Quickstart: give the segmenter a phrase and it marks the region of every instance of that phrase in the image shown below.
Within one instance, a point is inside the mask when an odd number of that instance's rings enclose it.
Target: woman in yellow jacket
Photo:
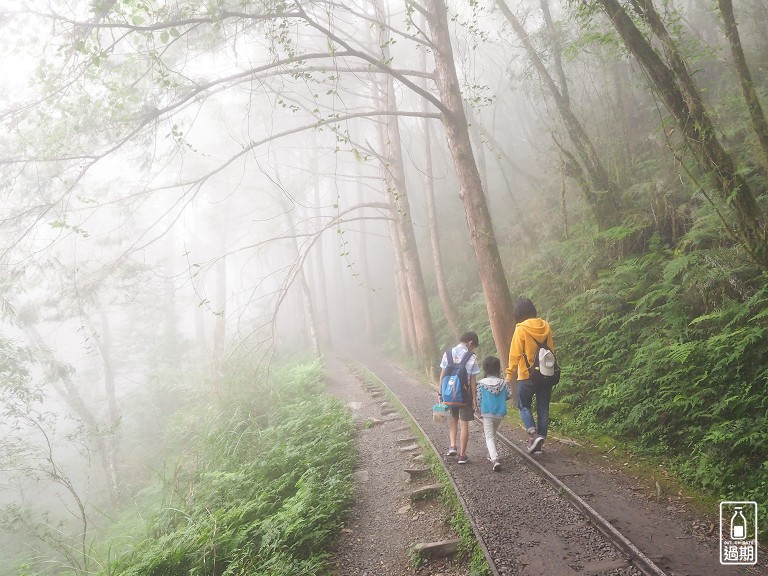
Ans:
[[[544,320],[538,317],[536,308],[529,298],[521,298],[515,303],[513,311],[516,324],[510,347],[509,356],[506,372],[506,378],[509,388],[517,380],[517,396],[519,413],[528,433],[527,449],[529,453],[540,452],[547,434],[549,419],[549,409],[552,392],[552,385],[543,384],[538,385],[529,379],[528,365],[532,365],[538,348],[537,342],[545,344],[554,352],[552,333],[549,324]],[[532,400],[536,397],[537,422],[532,413]]]

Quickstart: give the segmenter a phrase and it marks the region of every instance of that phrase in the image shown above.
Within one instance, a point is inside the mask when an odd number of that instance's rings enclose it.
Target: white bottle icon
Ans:
[[[733,515],[731,519],[730,531],[731,539],[736,540],[742,540],[746,539],[746,526],[747,522],[741,507],[735,507]]]

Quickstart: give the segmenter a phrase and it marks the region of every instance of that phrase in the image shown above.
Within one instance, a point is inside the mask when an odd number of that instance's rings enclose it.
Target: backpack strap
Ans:
[[[474,353],[469,350],[467,350],[467,351],[463,357],[459,364],[464,366],[466,365],[468,361]]]
[[[467,351],[459,362],[455,362],[453,359],[453,347],[446,348],[445,354],[447,362],[447,368],[453,365],[465,365],[474,353],[468,350]]]
[[[448,368],[455,364],[454,360],[453,359],[453,354],[452,352],[453,348],[449,346],[445,351],[444,353],[446,358],[447,363],[446,368]]]
[[[527,358],[527,356],[525,352],[525,348],[523,345],[523,355],[522,355],[527,368],[529,373],[532,367]],[[535,337],[531,336],[532,340],[533,339],[537,346],[537,350],[542,347],[542,344],[538,342],[538,341]]]

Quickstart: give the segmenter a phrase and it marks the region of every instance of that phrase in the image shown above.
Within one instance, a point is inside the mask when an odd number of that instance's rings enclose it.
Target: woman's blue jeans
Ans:
[[[546,437],[548,429],[549,419],[549,410],[553,386],[548,384],[537,385],[530,380],[522,380],[518,382],[518,407],[522,421],[527,431],[535,429],[537,434],[541,436]],[[532,412],[532,404],[534,396],[536,400],[537,423],[534,419]]]

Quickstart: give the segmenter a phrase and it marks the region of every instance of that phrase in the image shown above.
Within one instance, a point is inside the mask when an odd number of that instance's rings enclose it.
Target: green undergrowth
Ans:
[[[720,500],[756,501],[759,505],[759,524],[768,533],[768,351],[768,278],[735,248],[713,243],[713,234],[703,224],[691,230],[674,249],[651,238],[645,252],[622,257],[596,271],[587,270],[580,262],[589,262],[588,253],[578,254],[566,243],[548,246],[549,253],[537,255],[548,265],[528,267],[541,273],[529,277],[526,285],[513,286],[513,292],[529,296],[552,325],[563,376],[553,396],[552,429],[610,448],[616,444],[648,470],[661,466],[673,480],[688,488],[708,507]]]
[[[185,435],[189,446],[169,465],[160,485],[149,488],[156,494],[154,507],[141,511],[144,532],[129,538],[122,536],[119,554],[99,574],[119,576],[222,576],[227,575],[312,576],[329,571],[329,551],[351,502],[354,459],[353,423],[341,403],[324,395],[323,375],[319,364],[308,364],[272,376],[267,384],[253,373],[237,379],[236,394],[214,408],[198,407],[179,416],[176,423],[176,440]]]
[[[491,572],[483,551],[475,535],[474,531],[443,465],[435,455],[433,450],[419,428],[409,417],[408,423],[422,448],[432,473],[439,481],[442,486],[441,495],[441,501],[450,515],[450,522],[451,526],[461,541],[457,554],[458,559],[469,562],[470,576],[489,576]],[[405,409],[398,399],[385,388],[379,378],[362,365],[357,365],[353,368],[366,382],[381,389],[389,401],[406,417]],[[412,558],[412,564],[418,569],[420,561],[416,558]]]

